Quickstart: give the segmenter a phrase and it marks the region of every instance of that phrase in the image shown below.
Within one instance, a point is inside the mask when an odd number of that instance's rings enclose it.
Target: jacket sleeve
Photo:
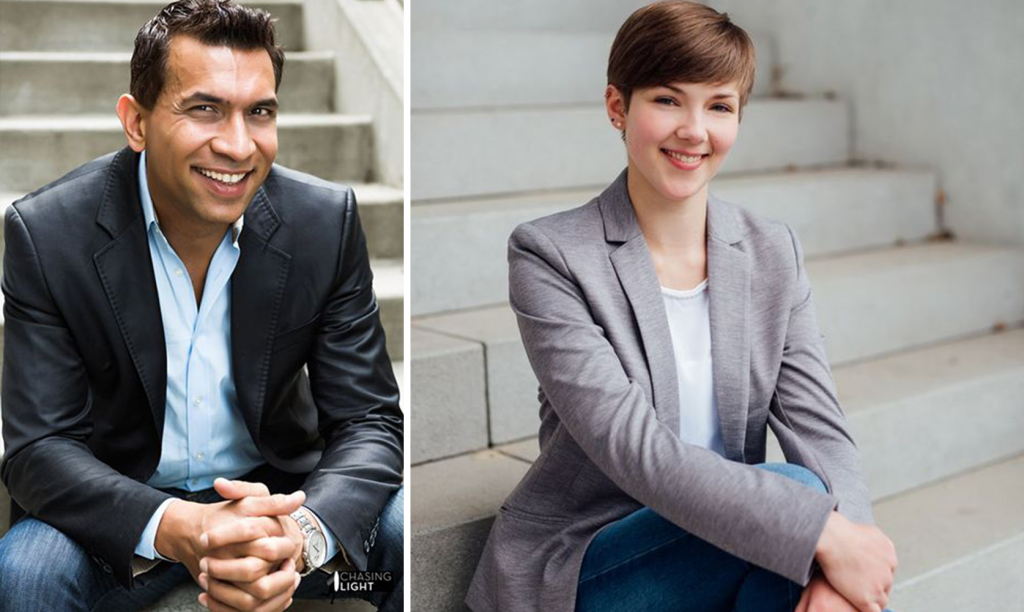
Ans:
[[[118,582],[129,588],[131,584],[130,562],[141,534],[152,514],[169,495],[125,476],[95,457],[87,444],[93,428],[90,397],[85,366],[76,345],[47,287],[44,271],[28,229],[14,205],[5,214],[4,305],[4,351],[2,393],[2,416],[5,451],[0,473],[14,501],[29,514],[53,526],[81,544],[90,553],[112,566]]]
[[[770,408],[769,425],[778,438],[788,462],[802,465],[814,471],[823,481],[828,489],[839,501],[837,510],[854,522],[873,524],[871,502],[859,464],[858,451],[848,430],[845,416],[839,404],[825,349],[824,339],[819,330],[811,287],[804,262],[802,247],[793,231],[789,228],[796,261],[795,301],[789,319],[779,374]]]
[[[725,459],[710,450],[685,444],[673,430],[659,421],[641,386],[628,378],[614,350],[590,312],[587,301],[555,244],[540,228],[527,223],[518,227],[509,242],[510,297],[529,359],[543,391],[566,430],[598,468],[624,492],[687,531],[732,554],[804,585],[809,581],[816,543],[836,500],[779,475]]]
[[[380,513],[390,496],[401,485],[403,464],[403,417],[399,404],[399,393],[385,344],[385,335],[372,285],[373,277],[354,197],[349,189],[346,197],[337,281],[323,312],[314,348],[307,364],[313,397],[318,409],[320,432],[326,443],[322,459],[304,483],[308,507],[323,521],[339,540],[349,560],[357,569],[364,570],[369,552],[375,543]]]

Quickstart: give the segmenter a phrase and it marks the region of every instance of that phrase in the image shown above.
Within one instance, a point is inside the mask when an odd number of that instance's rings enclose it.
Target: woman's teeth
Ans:
[[[697,163],[699,161],[704,157],[704,155],[688,156],[675,152],[663,149],[664,152],[669,156],[684,163],[689,164]]]
[[[205,176],[224,183],[231,184],[239,183],[246,175],[246,173],[236,174],[225,174],[214,172],[200,168],[196,169]]]

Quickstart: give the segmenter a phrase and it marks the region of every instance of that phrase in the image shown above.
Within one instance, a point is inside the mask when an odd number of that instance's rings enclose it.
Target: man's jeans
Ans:
[[[135,578],[135,588],[128,590],[118,584],[106,564],[90,556],[79,544],[48,524],[27,516],[16,523],[0,541],[0,612],[110,611],[117,612],[138,610],[157,601],[179,584],[193,581],[182,564],[164,563]],[[370,552],[367,570],[372,571],[390,571],[395,578],[393,591],[386,593],[359,593],[355,595],[388,612],[401,611],[403,606],[403,509],[404,489],[399,489],[391,497],[381,514],[376,546]],[[330,599],[333,591],[332,576],[318,570],[303,578],[294,599]],[[206,503],[220,500],[213,489],[188,495],[190,500]],[[116,509],[112,509],[111,520],[116,520]]]
[[[577,597],[576,612],[635,612],[653,610],[670,610],[681,612],[793,612],[804,590],[799,584],[735,557],[688,533],[645,507],[608,526],[596,536],[587,549],[581,569]],[[793,464],[773,463],[756,466],[783,475],[824,493],[826,487],[811,471]]]

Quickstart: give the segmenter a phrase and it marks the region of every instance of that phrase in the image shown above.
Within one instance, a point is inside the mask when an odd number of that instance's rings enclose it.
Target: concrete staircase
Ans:
[[[0,211],[25,194],[89,160],[126,145],[114,109],[118,96],[127,90],[132,43],[138,28],[167,3],[163,0],[0,0]],[[302,0],[274,0],[248,3],[270,11],[278,20],[277,32],[287,54],[286,69],[279,93],[282,107],[279,123],[279,163],[354,187],[375,275],[375,288],[388,341],[388,349],[400,379],[403,375],[403,194],[400,169],[382,168],[376,140],[378,117],[345,110],[339,99],[345,90],[337,82],[336,54],[330,50],[306,48],[306,24],[317,19]],[[187,586],[174,592],[152,610],[202,610],[195,602],[196,588]],[[0,535],[7,530],[9,497],[0,485]],[[343,610],[373,609],[356,602],[342,606]],[[316,610],[324,606],[303,604],[293,609]],[[372,61],[361,69],[372,72]],[[346,61],[360,60],[354,52]],[[382,0],[362,4],[384,4]]]
[[[931,170],[851,158],[851,109],[842,99],[775,95],[772,38],[753,32],[759,56],[759,83],[745,114],[737,144],[711,189],[716,195],[792,225],[802,239],[840,399],[859,447],[878,523],[895,541],[902,562],[890,607],[901,612],[1024,611],[1024,515],[1019,510],[1024,487],[1024,250],[955,240],[941,225],[941,177]],[[446,0],[430,16],[417,11],[413,26],[412,362],[412,603],[417,612],[459,610],[495,512],[537,457],[537,389],[507,299],[506,239],[517,223],[586,203],[625,165],[625,154],[600,105],[605,60],[615,29],[631,8],[604,11],[605,2],[585,11],[587,24],[576,27],[556,9],[549,30],[522,16],[482,7],[476,25],[493,30],[463,32],[470,17],[456,15],[457,0]],[[773,440],[769,460],[783,460]]]

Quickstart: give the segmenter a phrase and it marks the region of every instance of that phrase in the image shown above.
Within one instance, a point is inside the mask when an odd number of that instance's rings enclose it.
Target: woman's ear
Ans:
[[[621,92],[616,86],[610,84],[606,86],[605,95],[605,99],[606,111],[611,123],[616,129],[621,130],[625,129],[626,111],[625,99]]]

